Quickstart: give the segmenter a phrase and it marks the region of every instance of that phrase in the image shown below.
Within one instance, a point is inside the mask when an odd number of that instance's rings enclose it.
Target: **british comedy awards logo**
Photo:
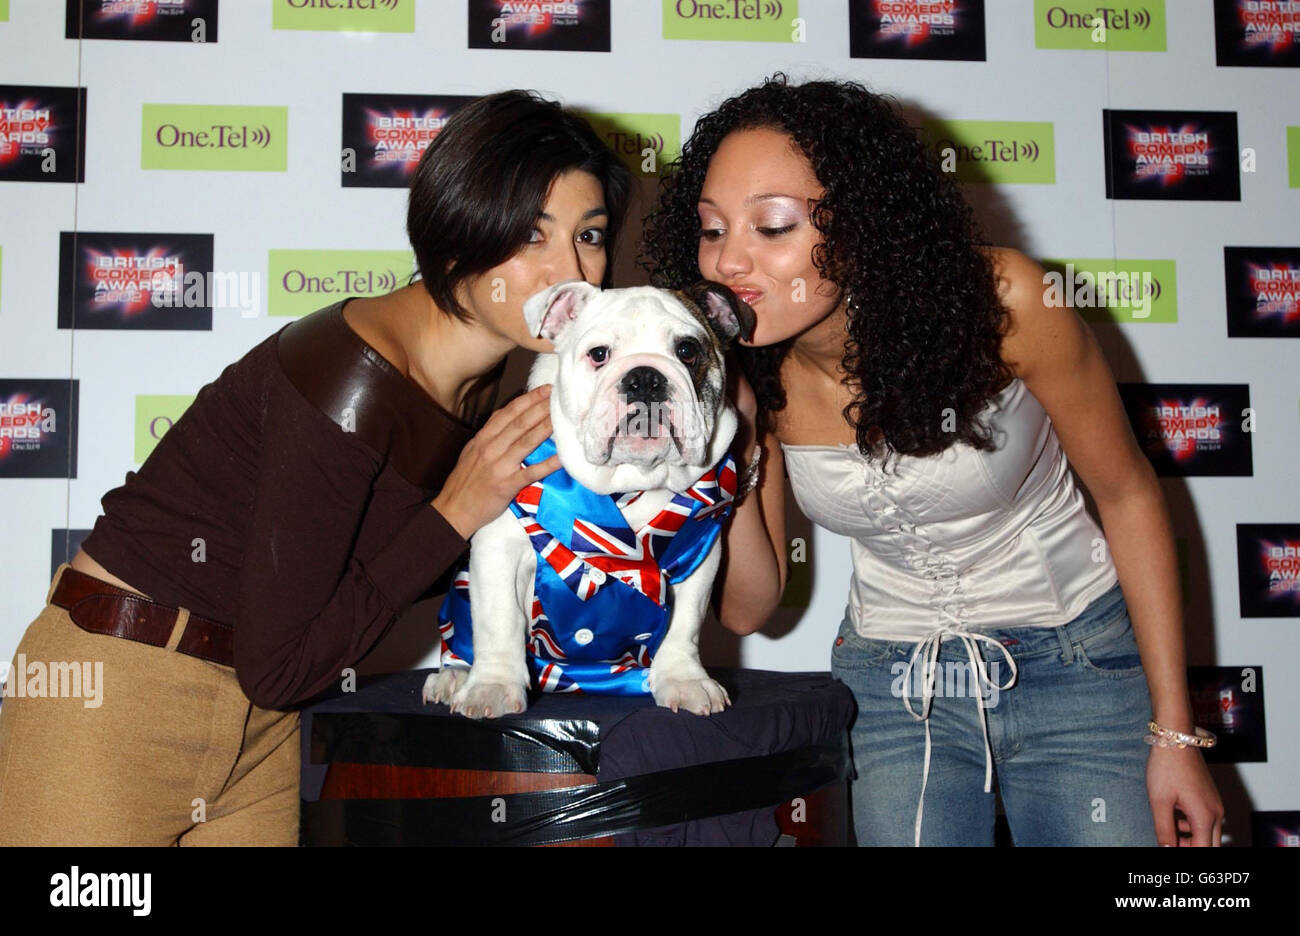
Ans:
[[[1300,523],[1272,523],[1268,524],[1237,524],[1237,543],[1240,612],[1242,617],[1300,617]]]
[[[475,98],[460,95],[367,94],[344,93],[342,107],[342,142],[341,183],[343,187],[383,187],[408,188],[416,166],[424,152],[456,110]]]
[[[1137,440],[1159,476],[1174,477],[1199,476],[1250,476],[1253,471],[1251,440],[1254,428],[1254,415],[1249,403],[1249,387],[1243,384],[1140,384],[1120,383],[1119,392]]]
[[[27,378],[0,378],[0,478],[75,478],[77,467],[77,407],[79,384],[78,380]]]
[[[1193,706],[1194,723],[1214,733],[1218,739],[1216,747],[1202,751],[1208,763],[1267,762],[1263,666],[1250,666],[1188,666],[1189,695]]]
[[[1228,337],[1300,337],[1300,247],[1242,247],[1226,246],[1224,250]]]
[[[1300,847],[1300,811],[1251,811],[1251,846],[1256,847]]]
[[[65,38],[73,39],[141,40],[187,42],[216,42],[218,38],[218,0],[67,0]]]
[[[212,330],[213,300],[206,286],[213,281],[213,235],[98,232],[61,232],[58,328],[108,329]]]
[[[1275,67],[1300,67],[1300,0],[1214,0],[1216,63],[1220,66]]]
[[[84,137],[86,93],[84,88],[14,85],[0,85],[0,181],[84,182]]]
[[[610,52],[611,13],[609,0],[570,0],[566,2],[523,2],[519,0],[468,0],[468,49],[497,49]]]
[[[983,0],[852,0],[849,7],[850,21],[850,56],[856,58],[918,59],[985,61],[985,13]]]
[[[1187,200],[1241,200],[1237,120],[1235,112],[1119,110],[1103,110],[1106,169],[1106,197],[1116,199]]]

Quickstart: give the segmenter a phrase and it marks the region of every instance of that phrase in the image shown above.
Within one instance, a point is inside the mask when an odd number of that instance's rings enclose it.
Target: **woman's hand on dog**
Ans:
[[[550,402],[551,384],[545,384],[519,396],[495,412],[464,448],[456,464],[432,504],[466,541],[481,527],[500,516],[520,490],[562,467],[557,455],[531,466],[521,467],[524,458],[551,435]]]

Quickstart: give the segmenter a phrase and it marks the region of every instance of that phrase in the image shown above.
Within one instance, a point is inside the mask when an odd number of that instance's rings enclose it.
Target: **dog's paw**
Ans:
[[[427,703],[450,704],[454,695],[464,683],[468,675],[468,671],[462,668],[445,667],[440,670],[431,674],[427,677],[422,690],[422,702]]]
[[[509,714],[522,713],[527,708],[526,687],[516,684],[485,682],[476,683],[469,681],[458,689],[452,698],[451,707],[452,711],[474,719],[499,717]]]
[[[675,712],[682,710],[705,716],[723,711],[731,701],[725,688],[712,679],[706,676],[698,678],[674,678],[658,680],[653,690],[654,701],[660,706],[670,708]]]

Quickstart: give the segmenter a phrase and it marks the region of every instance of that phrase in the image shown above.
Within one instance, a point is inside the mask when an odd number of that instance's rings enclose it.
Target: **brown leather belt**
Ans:
[[[67,610],[72,621],[86,631],[129,639],[160,647],[166,647],[181,609],[164,605],[68,567],[63,572],[49,602]],[[234,666],[233,639],[234,632],[231,626],[191,614],[176,648],[178,652],[230,667]]]

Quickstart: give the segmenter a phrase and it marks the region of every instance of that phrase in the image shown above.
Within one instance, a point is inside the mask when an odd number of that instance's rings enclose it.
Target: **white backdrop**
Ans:
[[[1178,264],[1178,322],[1092,325],[1120,381],[1247,383],[1258,415],[1253,477],[1162,478],[1179,536],[1188,538],[1190,663],[1267,666],[1269,761],[1230,767],[1256,810],[1296,809],[1300,693],[1290,671],[1300,659],[1295,618],[1242,619],[1238,608],[1235,527],[1238,523],[1296,522],[1295,467],[1300,442],[1298,346],[1284,339],[1228,339],[1224,327],[1223,245],[1297,245],[1299,190],[1288,187],[1283,128],[1300,124],[1300,85],[1292,68],[1217,68],[1210,0],[1169,0],[1166,52],[1038,50],[1032,0],[988,0],[986,62],[850,59],[846,0],[802,0],[797,7],[807,26],[805,43],[662,40],[660,2],[614,0],[610,53],[467,50],[465,3],[443,0],[418,1],[413,34],[273,30],[269,0],[228,0],[220,5],[220,41],[204,44],[64,39],[64,4],[47,0],[12,0],[0,30],[0,84],[84,86],[88,95],[86,180],[79,186],[0,181],[0,378],[75,378],[80,381],[80,440],[76,479],[0,479],[4,537],[0,541],[0,656],[9,660],[24,629],[42,605],[49,579],[51,529],[91,527],[102,495],[136,466],[133,421],[137,394],[190,395],[287,319],[230,310],[217,309],[211,331],[58,330],[56,315],[60,231],[204,232],[214,234],[216,270],[266,272],[270,249],[404,250],[404,189],[340,187],[338,156],[343,93],[481,94],[512,87],[534,88],[586,111],[680,115],[683,140],[701,113],[779,68],[796,78],[851,78],[896,95],[918,116],[959,119],[1045,121],[1054,125],[1056,185],[966,185],[992,239],[1038,257],[1172,258]],[[1101,111],[1105,108],[1236,111],[1241,145],[1258,151],[1257,171],[1241,173],[1242,201],[1118,201],[1105,198]],[[141,115],[145,103],[270,105],[288,107],[288,160],[286,172],[142,170]],[[808,535],[814,578],[807,609],[783,609],[765,633],[736,641],[714,627],[706,642],[710,660],[780,670],[828,670],[830,641],[843,613],[850,574],[847,543],[792,516],[793,535]],[[417,607],[366,663],[368,670],[431,664],[437,646],[432,606]],[[626,254],[620,253],[621,286],[634,283]],[[622,248],[636,238],[635,217]]]

